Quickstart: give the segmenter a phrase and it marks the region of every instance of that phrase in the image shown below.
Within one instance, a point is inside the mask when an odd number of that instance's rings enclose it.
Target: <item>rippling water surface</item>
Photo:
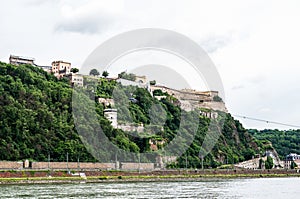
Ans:
[[[183,182],[140,182],[132,183],[89,183],[67,184],[54,184],[20,185],[0,185],[0,198],[277,198],[299,198],[300,194],[300,189],[298,188],[300,184],[300,178],[258,178],[256,179],[207,179],[195,181]]]

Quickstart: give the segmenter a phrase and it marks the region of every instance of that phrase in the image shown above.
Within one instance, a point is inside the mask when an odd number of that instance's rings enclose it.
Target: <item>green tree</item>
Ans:
[[[273,162],[273,158],[269,156],[268,156],[266,161],[265,164],[265,168],[268,169],[272,169],[274,164]]]
[[[156,85],[156,80],[152,80],[151,82],[150,80],[150,85]]]
[[[259,169],[263,169],[263,164],[265,163],[263,159],[261,157],[259,160]]]
[[[132,81],[135,81],[136,77],[136,75],[132,73],[129,73],[129,74],[124,71],[122,72],[119,74],[118,73],[118,77],[124,79]]]
[[[294,169],[298,167],[298,166],[293,160],[291,163],[291,169]]]
[[[107,76],[108,78],[109,73],[107,71],[103,71],[102,76],[106,78]]]
[[[71,70],[69,70],[73,73],[75,73],[79,72],[79,69],[77,68],[71,68]]]
[[[98,76],[99,76],[100,73],[99,73],[97,69],[92,69],[89,74],[89,75]]]
[[[285,159],[286,155],[292,153],[300,153],[300,129],[296,130],[287,130],[269,129],[261,130],[249,129],[251,130],[247,130],[260,142],[263,143],[267,146],[268,145],[273,148],[274,147],[279,155],[280,159]]]
[[[223,101],[222,98],[217,95],[213,97],[213,101],[218,102],[222,102]]]

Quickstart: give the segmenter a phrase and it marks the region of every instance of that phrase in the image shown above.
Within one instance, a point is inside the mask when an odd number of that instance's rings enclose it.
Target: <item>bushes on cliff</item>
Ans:
[[[69,161],[92,161],[98,161],[88,151],[76,131],[72,114],[72,90],[68,82],[64,79],[59,80],[55,77],[36,67],[28,65],[22,66],[15,66],[8,64],[0,63],[0,160],[18,160],[31,158],[40,161],[47,161],[49,153],[52,161],[65,161],[67,152]],[[171,166],[176,167],[185,167],[188,161],[188,167],[200,167],[199,151],[208,130],[210,119],[199,115],[199,111],[186,112],[177,105],[178,100],[171,96],[159,101],[151,96],[147,90],[131,86],[123,87],[116,82],[101,78],[83,90],[90,94],[82,98],[82,104],[86,105],[91,97],[111,98],[114,94],[116,86],[120,86],[120,94],[126,100],[117,108],[119,121],[131,121],[136,124],[153,125],[158,129],[162,129],[154,137],[165,142],[164,146],[169,143],[180,133],[187,135],[182,139],[191,139],[192,143],[188,148],[178,159],[178,163]],[[258,145],[243,127],[228,114],[219,113],[220,118],[224,119],[224,128],[214,128],[220,134],[220,138],[210,153],[204,158],[204,167],[215,167],[225,162],[232,163],[248,159],[255,153],[259,153]],[[93,107],[97,114],[96,120],[90,120],[89,115],[83,115],[81,125],[76,127],[84,130],[90,139],[96,142],[99,138],[97,134],[93,134],[96,125],[100,125],[107,138],[121,149],[134,152],[149,152],[149,137],[137,137],[130,133],[126,133],[119,129],[113,129],[109,122],[103,115],[104,106],[98,102]],[[99,161],[113,161],[116,157],[111,157],[104,146],[98,146]],[[182,115],[187,118],[193,118],[196,114],[199,125],[189,119],[182,125]],[[178,144],[175,150],[182,150],[186,146]],[[85,106],[75,108],[84,110]],[[159,111],[158,107],[162,107],[163,111]],[[184,125],[183,131],[178,130]],[[195,128],[196,134],[192,137]]]

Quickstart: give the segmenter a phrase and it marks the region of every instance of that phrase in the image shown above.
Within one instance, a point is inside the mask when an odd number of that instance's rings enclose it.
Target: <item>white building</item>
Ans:
[[[72,87],[77,86],[83,87],[83,76],[79,74],[72,73],[68,73],[70,74],[65,75],[69,80]]]
[[[295,153],[290,153],[290,154],[286,156],[286,158],[284,162],[284,168],[288,169],[292,168],[291,167],[292,162],[295,162],[298,166],[299,168],[300,164],[300,155],[299,155]]]

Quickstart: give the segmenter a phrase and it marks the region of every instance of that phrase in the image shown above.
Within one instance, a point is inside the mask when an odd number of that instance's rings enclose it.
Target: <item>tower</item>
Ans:
[[[117,128],[117,109],[105,109],[104,111],[104,115],[111,123],[114,128]]]

